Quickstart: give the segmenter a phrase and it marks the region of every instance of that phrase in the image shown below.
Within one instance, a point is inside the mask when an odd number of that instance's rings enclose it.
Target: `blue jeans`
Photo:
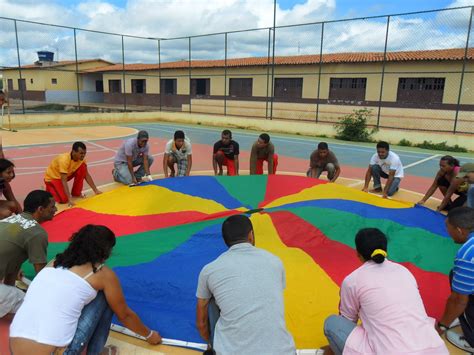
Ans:
[[[474,184],[470,184],[469,191],[468,189],[467,196],[467,206],[471,208],[474,208]]]
[[[341,355],[343,351],[347,338],[357,325],[355,323],[342,316],[331,315],[325,320],[324,327],[324,333],[328,340],[331,348],[336,355]]]
[[[85,307],[82,311],[74,337],[64,353],[66,355],[78,355],[87,347],[87,355],[99,354],[103,349],[107,341],[113,314],[113,312],[109,306],[103,292],[98,292],[97,297]]]
[[[378,165],[371,165],[371,169],[372,175],[374,182],[374,188],[376,189],[381,188],[381,177],[387,179],[388,179],[389,175],[382,171],[381,167]],[[388,197],[393,195],[398,191],[401,180],[400,178],[397,178],[395,176],[390,187],[387,193]]]
[[[132,177],[128,168],[128,164],[120,162],[114,164],[114,168],[113,177],[115,181],[128,185],[132,183]],[[135,167],[140,166],[134,173],[135,178],[138,180],[145,176],[145,172],[143,164],[143,157],[140,157],[132,162],[132,166]],[[148,162],[149,168],[153,164],[154,158],[150,155],[148,155]]]
[[[316,178],[318,178],[319,180],[320,175],[325,171],[327,171],[327,176],[328,180],[332,180],[333,176],[334,177],[336,170],[336,169],[335,165],[331,163],[327,163],[324,167],[321,168],[321,167],[316,168]],[[307,172],[307,176],[310,177],[312,168],[310,168]]]

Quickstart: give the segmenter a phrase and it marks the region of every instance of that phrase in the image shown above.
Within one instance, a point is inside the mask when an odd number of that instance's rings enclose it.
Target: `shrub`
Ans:
[[[406,146],[410,147],[414,145],[408,140],[404,139],[403,139],[399,141],[398,145],[401,146]]]
[[[457,145],[451,146],[447,145],[446,141],[438,143],[434,143],[431,141],[426,141],[426,140],[421,143],[415,144],[416,147],[433,150],[449,151],[456,152],[465,152],[469,151],[467,149],[456,144]]]
[[[360,110],[355,110],[351,113],[339,119],[339,122],[335,126],[337,133],[336,138],[351,141],[371,142],[374,140],[370,137],[377,131],[377,128],[368,129],[367,124],[367,120],[372,116],[372,110],[366,109],[358,109]]]

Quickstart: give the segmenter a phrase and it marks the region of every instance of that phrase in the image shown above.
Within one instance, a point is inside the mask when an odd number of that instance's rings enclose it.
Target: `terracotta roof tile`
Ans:
[[[457,60],[463,60],[465,48],[454,48],[452,49],[413,51],[387,52],[387,61],[394,62],[417,61],[434,61]],[[353,52],[351,53],[345,53],[323,54],[322,58],[322,62],[327,64],[332,63],[365,63],[382,62],[384,56],[383,52]],[[299,56],[283,56],[275,57],[275,65],[299,65],[318,64],[320,60],[320,55],[301,55]],[[227,59],[227,67],[236,67],[259,66],[267,65],[269,61],[268,57],[252,57],[248,58]],[[225,66],[225,60],[193,60],[191,63],[191,68],[221,68]],[[158,70],[160,67],[158,64],[125,64],[125,71],[137,71]],[[175,62],[166,62],[161,64],[161,69],[178,69],[189,68],[189,61],[177,61]],[[110,72],[123,70],[123,64],[112,65],[85,70],[82,72]],[[474,59],[474,48],[469,48],[468,53],[468,59]]]

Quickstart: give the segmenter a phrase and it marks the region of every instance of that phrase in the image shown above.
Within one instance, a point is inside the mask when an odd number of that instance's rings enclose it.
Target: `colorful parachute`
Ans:
[[[164,337],[194,342],[203,342],[195,327],[195,292],[199,273],[202,267],[226,250],[221,235],[221,225],[226,216],[250,211],[255,231],[257,246],[266,249],[279,257],[285,266],[287,277],[287,288],[285,292],[285,307],[287,326],[294,337],[298,348],[317,348],[327,343],[322,330],[324,319],[330,314],[337,313],[339,298],[339,287],[344,277],[360,265],[354,250],[354,237],[357,230],[366,227],[378,227],[389,236],[389,258],[408,267],[417,279],[426,309],[431,316],[440,316],[449,291],[448,275],[457,248],[445,231],[443,216],[426,208],[392,200],[388,200],[346,187],[304,177],[274,175],[268,176],[209,177],[203,176],[158,180],[135,187],[123,187],[83,201],[74,208],[61,213],[52,221],[45,224],[50,238],[49,257],[63,250],[71,234],[87,223],[107,225],[117,234],[118,241],[108,265],[114,268],[121,280],[127,300],[147,324],[159,330]]]

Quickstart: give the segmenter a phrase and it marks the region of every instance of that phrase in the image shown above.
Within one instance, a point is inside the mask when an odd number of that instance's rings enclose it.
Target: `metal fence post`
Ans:
[[[391,16],[387,16],[386,34],[385,36],[384,53],[382,67],[381,80],[381,84],[380,89],[378,106],[377,121],[376,127],[378,128],[380,124],[381,106],[382,106],[383,90],[385,72],[386,60],[388,42],[388,38],[389,30]]]
[[[161,81],[161,40],[158,40],[158,75],[159,81],[158,85],[159,93],[159,110],[162,111],[162,94],[163,96]]]
[[[123,86],[123,95],[124,111],[127,111],[126,94],[126,82],[125,67],[125,63],[124,44],[124,37],[122,34],[121,38],[122,42],[122,68]]]
[[[224,68],[224,115],[227,115],[227,61],[228,49],[227,47],[228,43],[228,39],[227,37],[228,35],[226,31],[225,36],[225,49]]]
[[[272,28],[269,28],[268,39],[268,44],[267,63],[267,70],[266,77],[267,75],[266,88],[266,108],[265,119],[268,119],[268,110],[269,90],[269,85],[270,65],[270,56],[271,42],[271,38]]]
[[[276,0],[274,0],[274,8],[273,29],[273,37],[272,44],[273,42],[272,55],[272,67],[271,86],[272,90],[271,91],[270,113],[270,120],[274,119],[273,118],[273,113],[274,93],[274,81],[275,61],[275,50],[276,30],[276,8],[277,4]]]
[[[188,81],[189,89],[189,113],[193,112],[192,111],[192,107],[191,87],[191,45],[191,37],[189,37],[188,40],[188,71],[189,83]]]
[[[19,79],[19,88],[21,97],[22,107],[22,113],[25,114],[24,91],[24,87],[20,84],[23,82],[22,79],[21,63],[20,58],[19,44],[17,26],[17,22],[18,21],[14,20],[15,34],[16,38],[17,56],[18,63]],[[25,85],[26,87],[26,83],[25,81]]]
[[[80,93],[79,71],[78,66],[78,58],[77,45],[76,32],[76,28],[74,28],[74,40],[75,60],[75,66],[76,82],[77,96],[78,108],[79,112],[81,110]]]
[[[474,10],[474,6],[472,6],[471,9],[469,22],[465,48],[463,61],[462,68],[460,83],[456,110],[455,117],[453,132],[454,134],[457,132],[457,128],[459,112],[461,99],[462,95],[462,91],[464,78],[465,70],[467,59],[469,44],[470,38],[470,34],[472,27],[472,22]]]
[[[320,95],[321,75],[322,71],[323,55],[323,50],[324,32],[324,28],[325,24],[323,21],[321,28],[320,50],[319,59],[318,80],[317,94],[316,113],[316,123],[318,122],[319,116],[319,109]]]

